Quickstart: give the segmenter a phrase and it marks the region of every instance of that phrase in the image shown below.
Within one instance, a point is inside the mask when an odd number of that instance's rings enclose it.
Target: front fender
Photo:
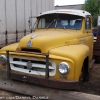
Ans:
[[[77,80],[79,79],[80,74],[81,70],[84,60],[86,57],[90,57],[90,52],[89,47],[83,44],[78,44],[80,45],[72,45],[60,47],[49,50],[49,53],[55,55],[57,55],[63,57],[68,58],[74,61],[74,69],[75,67],[74,72],[75,74],[74,79]]]
[[[11,50],[15,51],[19,44],[20,43],[14,43],[12,44],[11,44],[0,49],[0,52],[4,51],[5,52],[7,50]]]

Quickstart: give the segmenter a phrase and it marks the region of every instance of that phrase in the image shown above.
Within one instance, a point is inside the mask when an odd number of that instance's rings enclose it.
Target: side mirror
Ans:
[[[34,31],[36,22],[36,17],[29,17],[28,23],[29,25],[29,29],[32,31],[30,32]]]
[[[29,29],[32,30],[32,18],[30,16],[28,22],[29,26]]]

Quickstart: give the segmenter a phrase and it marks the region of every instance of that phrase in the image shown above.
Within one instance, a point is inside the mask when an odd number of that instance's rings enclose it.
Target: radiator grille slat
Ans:
[[[25,62],[13,61],[12,61],[9,63],[16,65],[26,66],[28,64]],[[44,65],[32,63],[32,67],[40,68],[41,65],[41,68],[45,69],[46,67],[46,65]],[[55,69],[51,66],[49,66],[49,69]]]
[[[38,58],[28,57],[14,56],[10,56],[10,62],[11,70],[12,70],[25,73],[33,74],[34,76],[34,74],[37,75],[45,75],[46,71],[46,59],[42,59]],[[56,72],[56,66],[55,62],[54,62],[51,60],[49,60],[49,74],[50,76],[54,76]],[[30,70],[27,66],[27,63],[30,61],[32,65],[32,67]]]

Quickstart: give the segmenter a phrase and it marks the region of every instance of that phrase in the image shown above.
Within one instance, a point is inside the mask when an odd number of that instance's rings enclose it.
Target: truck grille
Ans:
[[[14,56],[10,56],[10,64],[11,70],[12,70],[25,73],[39,75],[45,75],[46,71],[46,60],[45,59],[28,57]],[[54,76],[56,72],[56,64],[51,60],[49,60],[49,76]],[[32,68],[30,69],[27,67],[27,63],[30,61],[32,65]]]
[[[22,48],[21,51],[32,52],[41,53],[41,50],[38,49],[34,49]]]

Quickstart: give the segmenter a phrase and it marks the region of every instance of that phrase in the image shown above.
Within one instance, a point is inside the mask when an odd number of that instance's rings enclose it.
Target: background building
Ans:
[[[18,41],[19,39],[30,32],[28,22],[29,17],[33,16],[37,16],[39,13],[50,10],[54,9],[54,0],[0,0],[0,47],[6,45],[8,41],[8,43],[9,43]],[[34,24],[35,20],[34,18],[33,22]]]
[[[59,6],[55,6],[55,9],[74,9],[81,10],[82,8],[82,4],[78,4],[76,5],[69,5]]]

